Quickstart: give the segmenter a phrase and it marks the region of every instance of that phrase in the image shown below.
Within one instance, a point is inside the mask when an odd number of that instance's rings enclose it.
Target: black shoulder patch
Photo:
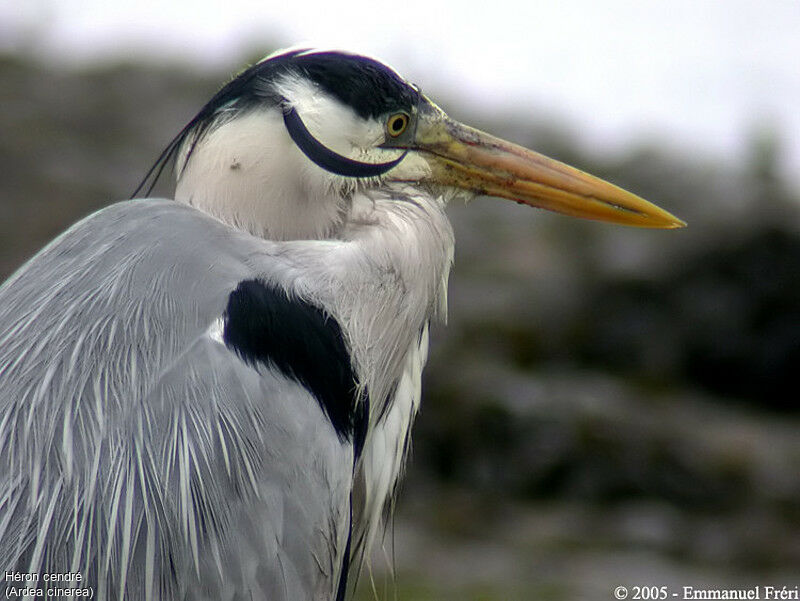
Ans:
[[[245,280],[228,297],[223,335],[223,341],[245,361],[253,365],[260,363],[277,368],[286,376],[300,383],[315,397],[333,425],[339,437],[354,442],[357,455],[363,445],[363,431],[367,417],[366,402],[358,399],[356,378],[339,323],[316,306],[290,296],[260,280]]]

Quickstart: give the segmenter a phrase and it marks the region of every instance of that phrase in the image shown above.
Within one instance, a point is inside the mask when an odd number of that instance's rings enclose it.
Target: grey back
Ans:
[[[331,599],[335,597],[349,530],[353,461],[353,445],[342,443],[309,391],[268,366],[248,365],[224,345],[214,327],[238,281],[274,275],[274,244],[246,235],[184,205],[164,200],[137,200],[112,205],[75,225],[45,248],[0,288],[0,570],[24,573],[79,572],[83,580],[75,586],[91,586],[99,599]]]

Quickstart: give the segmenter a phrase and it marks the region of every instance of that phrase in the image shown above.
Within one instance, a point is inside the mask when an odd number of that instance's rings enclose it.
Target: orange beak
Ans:
[[[434,104],[428,102],[418,117],[419,121],[412,149],[424,155],[431,169],[431,173],[427,180],[433,183],[465,189],[479,194],[506,198],[527,205],[578,217],[632,226],[655,228],[679,228],[687,224],[655,205],[614,185],[550,158],[452,120]]]

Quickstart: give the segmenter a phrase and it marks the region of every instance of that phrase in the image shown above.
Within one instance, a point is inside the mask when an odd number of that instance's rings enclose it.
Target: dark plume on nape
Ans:
[[[417,91],[385,65],[365,57],[333,52],[323,52],[296,57],[294,61],[299,69],[323,89],[346,105],[351,107],[362,118],[376,118],[391,112],[399,110],[410,111],[417,101]]]

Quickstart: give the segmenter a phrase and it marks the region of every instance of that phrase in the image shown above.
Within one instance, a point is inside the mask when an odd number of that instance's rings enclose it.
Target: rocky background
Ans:
[[[468,114],[458,105],[457,93],[429,90],[452,116],[609,179],[664,207],[690,223],[681,231],[643,231],[573,220],[484,197],[450,209],[457,236],[456,264],[450,283],[450,326],[436,328],[411,463],[385,538],[359,583],[357,599],[442,600],[612,599],[615,586],[653,585],[740,588],[762,584],[800,586],[800,397],[795,377],[800,367],[800,193],[781,177],[781,131],[755,128],[746,164],[723,164],[688,149],[662,149],[656,139],[617,155],[583,147],[574,131],[530,118],[530,106],[508,114]],[[202,74],[156,64],[122,64],[72,71],[11,54],[0,57],[0,280],[75,220],[112,202],[129,197],[162,148],[230,74]]]

